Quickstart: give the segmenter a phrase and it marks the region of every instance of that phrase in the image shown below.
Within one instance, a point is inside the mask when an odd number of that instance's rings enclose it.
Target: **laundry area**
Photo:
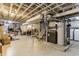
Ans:
[[[0,8],[1,6],[0,11],[0,56],[78,56],[79,54],[79,4],[77,3],[0,3]]]

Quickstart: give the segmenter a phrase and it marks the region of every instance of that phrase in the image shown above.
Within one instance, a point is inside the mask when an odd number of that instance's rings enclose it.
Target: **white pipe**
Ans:
[[[41,19],[41,15],[37,15],[37,16],[31,18],[26,21],[26,23],[29,22],[37,20],[40,20]]]

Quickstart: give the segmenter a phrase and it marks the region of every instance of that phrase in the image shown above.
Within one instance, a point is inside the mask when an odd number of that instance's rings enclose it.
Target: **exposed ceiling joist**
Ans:
[[[79,4],[76,5],[76,3],[64,3],[66,4],[58,3],[53,3],[55,4],[51,3],[43,3],[43,5],[40,3],[28,3],[30,4],[26,3],[22,3],[24,4],[22,6],[21,3],[3,3],[2,5],[0,4],[1,7],[0,12],[1,15],[0,18],[8,20],[8,17],[10,21],[11,20],[23,22],[30,19],[31,18],[44,12],[45,11],[47,11],[47,13],[52,13],[54,15],[65,12],[71,10],[75,10],[73,9],[79,8]],[[32,4],[33,4],[33,5],[32,6]],[[62,4],[62,5],[61,6],[61,4]],[[77,11],[77,10],[76,9],[76,11]],[[70,13],[70,12],[69,11],[69,13]],[[7,15],[8,15],[8,16],[7,17]]]
[[[38,6],[30,12],[27,14],[22,18],[20,19],[23,19],[36,10],[44,4],[41,4]]]
[[[55,12],[56,15],[58,13],[54,10],[52,11]],[[44,5],[47,7],[47,5],[45,3]],[[52,9],[50,7],[47,8]]]
[[[41,4],[39,4],[39,5],[35,4],[37,7]],[[45,7],[40,7],[41,9]],[[43,2],[43,4],[44,4],[44,3]]]
[[[25,8],[24,6],[21,8],[25,9],[27,6],[28,8],[27,4]],[[18,7],[18,6],[17,2],[15,5]],[[23,3],[23,5],[24,5],[24,4]]]
[[[12,11],[13,3],[11,3],[10,6],[9,16],[9,20],[10,20],[10,16]]]
[[[52,10],[65,4],[63,3],[64,4],[57,5],[49,10],[45,12],[47,13]],[[30,18],[30,20],[31,20],[31,19]]]
[[[11,3],[10,6],[10,14],[12,11],[13,3]]]
[[[51,9],[47,11],[47,13],[52,10],[65,4],[65,3],[58,5],[53,8],[51,8]]]
[[[27,18],[23,20],[25,20],[30,18],[34,15],[37,14],[42,11],[55,4],[51,4],[47,6],[48,7],[43,8],[39,11],[33,14]]]
[[[53,17],[58,17],[65,16],[71,14],[78,13],[79,12],[79,8],[77,8],[75,9],[69,10],[65,12],[54,15]]]
[[[47,13],[52,10],[65,4],[64,2],[63,4],[57,5],[49,10],[48,9]]]
[[[14,21],[18,13],[23,5],[23,3],[21,3],[16,12],[16,14],[13,19]]]
[[[24,6],[28,7],[27,3],[26,6],[24,3]]]
[[[4,19],[3,10],[4,6],[2,2],[1,5],[1,15],[2,19]]]
[[[70,5],[61,9],[66,10],[67,10],[67,9],[75,7],[74,6],[74,4]]]
[[[28,5],[28,9],[27,7],[22,14],[21,13],[20,18],[22,16],[23,16],[26,11],[33,5],[35,4],[31,3],[29,7]],[[17,19],[20,17],[17,18],[15,19]]]

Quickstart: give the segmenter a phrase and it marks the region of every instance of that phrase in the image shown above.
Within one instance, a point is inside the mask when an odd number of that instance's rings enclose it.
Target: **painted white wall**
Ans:
[[[57,28],[58,34],[58,44],[60,45],[64,45],[64,23],[60,22],[58,24],[58,30]]]

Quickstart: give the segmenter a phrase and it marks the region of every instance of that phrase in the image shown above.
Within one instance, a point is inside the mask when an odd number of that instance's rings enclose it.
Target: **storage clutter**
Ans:
[[[0,42],[0,57],[2,54],[2,44]]]
[[[2,44],[3,45],[10,44],[11,40],[11,39],[8,34],[4,33],[3,30],[3,26],[1,24],[0,29],[0,41]]]

